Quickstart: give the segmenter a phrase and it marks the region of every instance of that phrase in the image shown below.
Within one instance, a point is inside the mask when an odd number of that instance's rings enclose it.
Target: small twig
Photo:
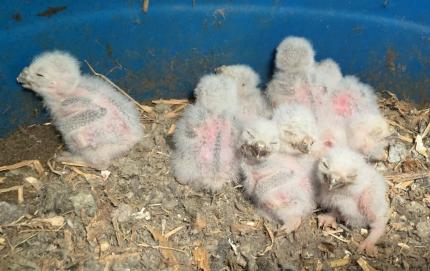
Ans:
[[[95,70],[87,60],[84,60],[84,61],[87,65],[93,74],[94,75],[104,80],[121,93],[133,102],[136,106],[142,110],[142,111],[147,112],[147,108],[144,106],[143,106],[133,98],[125,91],[110,80],[109,78],[102,74],[95,71]]]
[[[404,181],[407,180],[414,180],[423,178],[430,177],[430,172],[420,172],[416,173],[410,173],[392,174],[387,174],[383,176],[387,179],[389,179],[398,182]]]
[[[123,245],[124,240],[122,236],[122,232],[120,231],[118,222],[116,218],[113,218],[112,221],[112,223],[114,227],[115,234],[118,244],[119,247],[122,247]]]
[[[39,160],[26,160],[22,161],[12,165],[0,166],[0,171],[10,170],[14,170],[25,166],[29,166],[33,167],[40,176],[43,175],[44,171],[43,167],[40,162]]]
[[[186,227],[184,226],[180,226],[170,231],[164,235],[167,240],[170,236],[171,236],[183,229]]]
[[[422,139],[423,139],[427,136],[430,131],[430,120],[426,127],[423,133],[422,134]]]
[[[53,159],[49,159],[47,162],[48,168],[49,168],[52,173],[53,171],[53,173],[58,175],[61,176],[63,175],[63,172],[55,170],[53,165],[51,164],[51,160]]]
[[[18,203],[20,204],[24,202],[23,189],[23,185],[20,185],[16,186],[0,189],[0,193],[6,193],[11,191],[15,191],[16,189],[17,193]]]
[[[343,242],[347,243],[351,242],[343,238],[338,236],[331,232],[324,231],[324,233],[326,233],[335,238]]]
[[[88,165],[83,163],[79,163],[68,161],[61,161],[61,164],[68,166],[79,167],[84,167],[91,168],[96,169]]]
[[[22,244],[26,242],[38,234],[39,233],[34,233],[36,234],[33,234],[21,241],[11,247],[12,249],[12,251],[14,251],[16,247],[17,247]]]
[[[416,133],[406,128],[395,122],[391,120],[387,120],[387,122],[393,126],[395,126],[402,129],[403,130],[411,134],[415,134]]]
[[[185,99],[167,99],[169,100],[164,99],[160,99],[158,100],[153,100],[152,103],[157,104],[177,105],[188,104],[189,102],[189,100]]]
[[[142,9],[144,13],[148,13],[147,12],[149,8],[149,0],[143,0]]]
[[[271,241],[271,243],[266,246],[266,248],[261,252],[257,254],[260,256],[264,256],[267,252],[272,250],[274,243],[274,235],[272,231],[265,222],[264,224],[263,224],[266,230],[267,231]]]
[[[236,256],[240,254],[238,254],[238,249],[239,245],[235,245],[231,239],[229,237],[228,242],[233,250],[233,251]]]
[[[141,247],[157,249],[162,249],[175,251],[185,253],[186,255],[186,251],[179,249],[171,247],[161,246],[157,245],[155,246],[143,243],[139,244],[136,245],[140,247]]]

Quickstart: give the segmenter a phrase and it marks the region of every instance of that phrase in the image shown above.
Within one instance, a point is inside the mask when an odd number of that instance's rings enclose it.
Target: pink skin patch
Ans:
[[[309,86],[307,85],[301,85],[295,88],[295,97],[298,103],[309,106],[311,105],[311,101],[310,97],[311,91]]]
[[[345,117],[349,117],[352,115],[353,111],[354,101],[353,103],[354,98],[348,93],[341,93],[333,98],[332,103],[333,104],[333,108],[336,114]]]
[[[203,144],[200,149],[199,157],[205,164],[210,165],[214,162],[215,150],[217,138],[219,135],[220,145],[220,160],[221,164],[229,166],[230,162],[234,159],[234,153],[232,145],[233,141],[231,133],[231,126],[229,122],[218,118],[214,117],[205,122],[203,125],[195,129],[195,130]]]
[[[370,205],[371,198],[370,193],[370,188],[366,188],[361,194],[357,200],[358,207],[361,213],[363,213],[369,221],[374,221],[376,220],[376,216],[374,212],[371,209],[369,205]]]
[[[325,146],[330,149],[331,149],[334,145],[333,141],[329,140],[325,140],[327,141],[324,141],[324,146]]]
[[[257,183],[263,179],[271,175],[272,175],[272,173],[268,173],[264,174],[257,171],[253,171],[252,174],[251,172],[253,180]]]
[[[311,185],[310,182],[309,178],[305,177],[301,178],[298,184],[298,186],[306,191],[308,191],[312,192],[313,190]]]
[[[220,126],[219,128],[221,132],[221,151],[220,158],[222,163],[225,164],[230,164],[230,163],[235,157],[234,158],[234,153],[232,133],[231,134],[232,128],[230,122],[226,120],[221,120],[220,122]]]
[[[279,200],[279,203],[288,203],[289,201],[289,197],[283,193],[282,192],[278,192],[275,197]]]
[[[212,118],[205,122],[204,124],[197,128],[195,128],[197,134],[203,144],[200,149],[199,158],[206,164],[212,164],[214,156],[215,140],[216,142],[217,133],[219,130],[219,124],[217,118]]]

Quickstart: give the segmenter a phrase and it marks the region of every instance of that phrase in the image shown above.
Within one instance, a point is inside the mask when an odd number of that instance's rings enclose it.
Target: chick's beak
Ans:
[[[245,157],[251,158],[259,160],[259,159],[264,158],[270,154],[270,151],[266,145],[262,142],[256,142],[254,143],[246,143],[242,145],[241,145],[240,149],[242,153]]]
[[[22,72],[21,72],[17,78],[16,78],[18,83],[24,83],[25,81],[25,79],[24,79],[26,76],[28,72],[28,68],[24,68]]]
[[[225,68],[225,66],[221,66],[216,68],[215,67],[214,72],[217,74],[221,74]]]
[[[314,141],[311,137],[307,136],[303,139],[303,140],[299,147],[299,150],[303,153],[309,153],[311,152],[311,148],[314,142]]]

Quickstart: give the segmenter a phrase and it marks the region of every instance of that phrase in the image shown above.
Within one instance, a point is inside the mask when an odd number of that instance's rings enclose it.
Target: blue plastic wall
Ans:
[[[316,50],[318,59],[330,57],[339,62],[345,74],[355,74],[378,89],[389,89],[404,97],[408,97],[420,102],[430,101],[430,1],[363,0],[359,1],[331,0],[252,1],[190,0],[185,1],[151,0],[147,14],[142,11],[142,1],[125,0],[119,1],[94,0],[90,1],[9,1],[2,1],[0,16],[0,137],[12,132],[19,126],[47,120],[47,115],[40,100],[31,92],[22,89],[15,80],[21,69],[30,63],[34,55],[46,50],[57,49],[69,51],[82,60],[87,59],[98,71],[107,75],[125,89],[138,100],[166,97],[176,98],[189,96],[199,77],[222,64],[244,63],[250,65],[260,73],[264,83],[271,77],[274,48],[286,35],[300,35],[311,40]]]

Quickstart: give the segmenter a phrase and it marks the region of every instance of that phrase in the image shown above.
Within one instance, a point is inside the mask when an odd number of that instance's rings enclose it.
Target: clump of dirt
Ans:
[[[22,127],[14,133],[3,139],[0,138],[0,148],[1,152],[0,159],[0,165],[14,164],[23,160],[38,160],[43,163],[46,163],[48,159],[52,157],[56,151],[61,145],[61,137],[53,125],[34,125],[27,127]]]
[[[324,270],[371,270],[368,266],[381,270],[421,270],[430,265],[430,221],[429,164],[423,155],[416,151],[415,142],[417,135],[423,135],[430,122],[430,109],[418,110],[412,104],[397,100],[395,96],[389,95],[380,100],[381,108],[395,131],[387,154],[394,162],[383,162],[376,165],[386,176],[392,210],[386,233],[379,244],[379,254],[376,258],[357,253],[358,244],[367,236],[365,230],[341,226],[336,229],[318,229],[315,213],[305,221],[296,233],[284,234],[279,225],[261,218],[240,184],[229,186],[215,194],[196,191],[177,182],[172,175],[169,158],[172,151],[170,144],[175,122],[187,102],[174,100],[160,101],[147,108],[144,119],[145,139],[127,155],[114,162],[107,172],[50,162],[50,168],[47,163],[58,149],[59,139],[51,126],[37,126],[26,128],[28,141],[24,144],[23,135],[10,137],[0,141],[3,146],[16,146],[14,152],[6,152],[0,165],[8,164],[27,159],[40,159],[46,173],[40,174],[29,166],[0,172],[0,188],[22,185],[24,189],[24,202],[18,204],[15,191],[0,194],[0,270],[51,270],[56,269],[79,270]],[[424,135],[423,144],[429,147],[430,137]],[[36,181],[29,182],[27,177],[33,177]]]

